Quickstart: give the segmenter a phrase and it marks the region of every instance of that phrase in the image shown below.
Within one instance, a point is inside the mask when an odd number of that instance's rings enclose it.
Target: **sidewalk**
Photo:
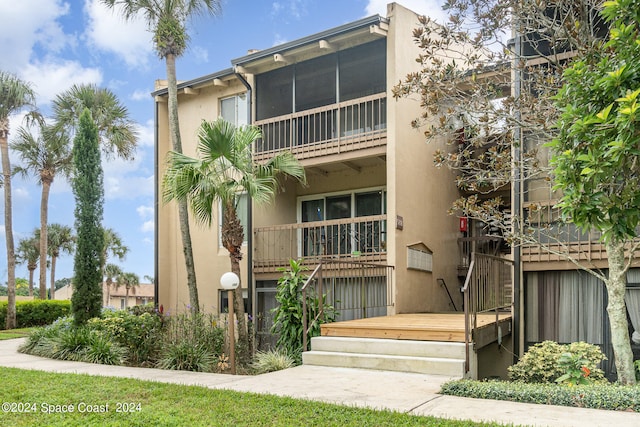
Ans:
[[[108,366],[77,362],[54,360],[18,353],[17,348],[24,339],[0,340],[0,366],[65,373],[81,373],[99,376],[123,377],[170,383],[202,386],[214,389],[223,389],[293,397],[335,403],[348,406],[383,408],[419,415],[428,415],[444,418],[479,421],[491,421],[508,424],[532,426],[608,426],[625,427],[640,426],[640,414],[636,413],[529,404],[445,396],[437,394],[441,384],[451,378],[443,376],[355,369],[312,366],[301,366],[281,371],[255,376],[239,376],[116,366]]]

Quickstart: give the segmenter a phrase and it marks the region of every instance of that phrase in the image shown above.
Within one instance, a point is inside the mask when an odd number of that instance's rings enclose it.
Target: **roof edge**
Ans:
[[[233,66],[239,65],[271,56],[276,53],[280,53],[289,50],[315,42],[327,38],[352,31],[361,28],[376,24],[383,23],[388,24],[390,20],[377,14],[330,29],[314,34],[289,42],[278,45],[250,54],[231,60]]]

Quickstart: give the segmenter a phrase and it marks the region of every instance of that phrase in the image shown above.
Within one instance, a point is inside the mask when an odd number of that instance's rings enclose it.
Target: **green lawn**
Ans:
[[[61,374],[5,368],[0,368],[0,399],[3,409],[0,413],[0,425],[7,426],[84,426],[89,425],[112,426],[361,426],[495,426],[499,424],[460,422],[427,417],[421,417],[392,412],[355,408],[295,399],[160,383],[117,378],[94,377],[85,375]],[[106,411],[102,413],[89,413],[88,410]],[[12,409],[22,411],[11,413]]]
[[[33,328],[23,328],[21,329],[0,330],[0,340],[4,340],[25,337],[29,335]]]

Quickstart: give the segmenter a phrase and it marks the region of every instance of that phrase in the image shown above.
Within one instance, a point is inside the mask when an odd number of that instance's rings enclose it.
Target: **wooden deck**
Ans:
[[[465,319],[463,313],[423,313],[419,314],[402,314],[330,323],[321,325],[321,336],[327,336],[369,338],[379,338],[405,340],[434,341],[459,342],[465,342]],[[479,314],[478,319],[478,328],[474,335],[482,340],[480,347],[485,345],[489,342],[495,341],[494,335],[496,318],[494,314]],[[499,324],[503,325],[503,335],[507,335],[512,328],[506,326],[511,323],[511,313],[500,313],[499,318]]]

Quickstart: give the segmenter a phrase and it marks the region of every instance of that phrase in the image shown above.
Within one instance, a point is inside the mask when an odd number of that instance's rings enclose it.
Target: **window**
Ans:
[[[236,211],[241,224],[242,225],[244,237],[243,238],[243,244],[247,244],[247,236],[248,214],[248,195],[245,193],[236,196]],[[220,246],[222,246],[222,229],[224,222],[224,217],[222,205],[220,205],[219,210],[219,234]]]
[[[228,290],[224,290],[220,289],[219,292],[219,313],[223,314],[228,312],[229,303],[228,296]],[[249,313],[248,308],[248,289],[242,289],[243,298],[244,304],[244,309],[245,313]]]
[[[246,125],[248,122],[248,115],[247,93],[237,95],[220,100],[220,116],[227,121],[237,126]]]
[[[302,229],[302,252],[299,256],[338,255],[343,255],[384,251],[386,247],[386,221],[380,220],[368,220],[349,224],[321,225]],[[307,197],[300,200],[300,219],[301,223],[374,216],[386,213],[386,191],[382,189],[357,192]]]

